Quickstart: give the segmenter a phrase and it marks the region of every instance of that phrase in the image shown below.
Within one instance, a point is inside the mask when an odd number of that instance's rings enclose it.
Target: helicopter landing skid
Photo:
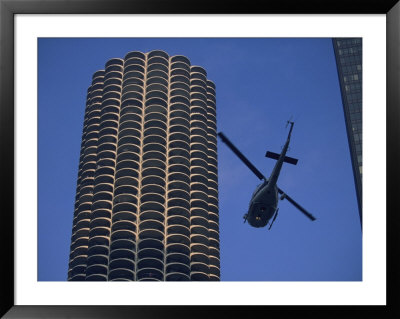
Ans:
[[[244,222],[245,223],[246,223],[248,215],[247,213],[243,216]]]
[[[270,230],[278,214],[279,209],[279,207],[276,211],[272,221],[268,229],[269,230]]]

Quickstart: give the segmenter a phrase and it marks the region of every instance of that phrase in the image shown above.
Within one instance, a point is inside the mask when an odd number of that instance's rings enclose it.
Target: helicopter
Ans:
[[[262,182],[262,183],[258,185],[252,195],[250,202],[248,211],[243,217],[245,222],[256,228],[265,227],[272,218],[269,228],[270,230],[278,214],[278,202],[279,198],[287,200],[298,209],[313,222],[316,218],[307,211],[277,186],[277,181],[284,161],[285,162],[296,166],[298,159],[286,156],[290,141],[291,134],[293,129],[294,122],[289,120],[286,126],[290,125],[290,128],[287,139],[280,154],[268,151],[265,156],[272,159],[277,160],[274,168],[268,180],[230,141],[222,132],[217,133],[221,139],[242,161]]]

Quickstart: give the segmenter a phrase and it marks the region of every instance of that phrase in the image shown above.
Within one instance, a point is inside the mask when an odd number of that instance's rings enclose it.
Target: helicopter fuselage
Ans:
[[[271,228],[278,214],[278,200],[281,199],[281,200],[285,199],[297,208],[311,220],[315,220],[315,217],[308,212],[278,187],[277,183],[282,166],[284,162],[296,165],[298,161],[297,159],[286,156],[289,145],[294,122],[288,121],[288,126],[290,123],[290,128],[287,139],[280,154],[268,151],[265,156],[277,160],[277,161],[268,180],[239,150],[238,150],[221,131],[217,134],[222,140],[242,161],[259,179],[263,181],[260,185],[258,185],[251,198],[248,211],[244,216],[244,222],[248,222],[252,226],[258,228],[266,226],[272,218],[269,229]]]
[[[268,180],[264,178],[264,182],[258,186],[253,194],[248,212],[245,216],[245,220],[252,226],[257,228],[266,226],[268,222],[273,216],[276,213],[278,205],[278,190],[277,183],[282,166],[286,158],[286,154],[290,142],[290,138],[293,127],[293,122],[292,124],[287,139],[281,153],[278,155],[278,159]]]
[[[260,184],[254,193],[251,200],[249,205],[249,209],[246,218],[247,222],[252,226],[258,228],[266,226],[275,213],[277,209],[278,203],[278,189],[276,184],[268,183],[266,180],[264,183]]]

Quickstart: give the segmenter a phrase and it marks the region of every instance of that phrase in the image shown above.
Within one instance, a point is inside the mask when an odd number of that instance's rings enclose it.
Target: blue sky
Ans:
[[[279,201],[279,215],[270,231],[265,228],[257,229],[243,223],[242,216],[247,210],[251,195],[259,181],[247,167],[222,143],[218,143],[219,172],[221,281],[362,281],[362,238],[335,62],[331,38],[120,38],[40,38],[38,53],[39,114],[38,209],[38,281],[63,281],[67,279],[68,259],[82,128],[87,88],[95,71],[103,69],[107,60],[117,57],[122,58],[130,51],[164,50],[170,55],[186,55],[193,65],[200,65],[207,70],[208,78],[216,84],[217,102],[217,126],[247,157],[265,176],[269,176],[275,161],[264,157],[266,150],[280,152],[288,133],[284,123],[292,116],[295,122],[288,156],[300,159],[296,166],[284,164],[277,184],[318,219],[312,223],[287,201]]]

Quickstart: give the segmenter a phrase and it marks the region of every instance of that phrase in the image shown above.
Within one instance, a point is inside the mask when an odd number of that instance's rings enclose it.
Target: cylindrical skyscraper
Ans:
[[[191,65],[185,56],[171,56],[159,50],[147,53],[131,52],[122,59],[111,59],[106,64],[105,69],[94,73],[92,83],[88,90],[82,140],[72,233],[68,280],[102,281],[107,280],[174,281],[197,280],[220,280],[217,157],[215,85],[208,78],[203,68]]]

